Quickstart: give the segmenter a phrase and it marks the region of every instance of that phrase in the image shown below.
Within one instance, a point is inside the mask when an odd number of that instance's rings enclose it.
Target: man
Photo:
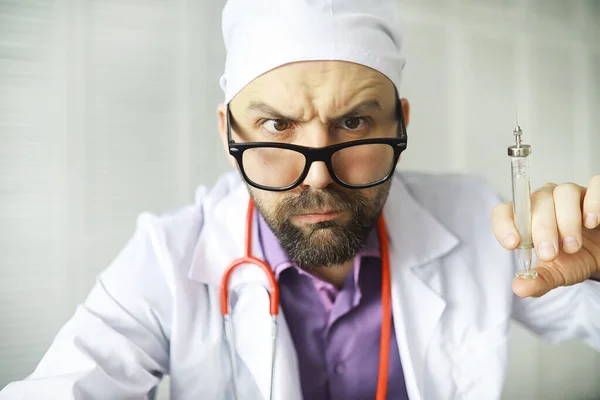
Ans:
[[[509,320],[516,319],[546,339],[556,341],[579,338],[600,351],[600,283],[592,279],[600,276],[600,176],[593,177],[587,189],[571,184],[548,184],[534,192],[532,224],[538,279],[516,279],[513,252],[520,242],[509,203],[503,203],[487,184],[479,178],[393,172],[405,145],[405,128],[409,121],[409,102],[399,97],[402,65],[394,1],[230,0],[224,11],[223,28],[228,57],[222,81],[226,101],[218,107],[219,130],[227,153],[238,172],[225,175],[211,190],[200,188],[196,203],[170,215],[141,215],[135,234],[58,335],[32,376],[6,386],[0,399],[141,399],[153,392],[162,375],[171,374],[172,399],[268,399],[272,389],[274,399],[372,399],[385,388],[388,399],[499,399],[505,374]],[[252,256],[265,260],[277,279],[281,303],[275,349],[272,345],[269,297],[263,286],[266,275],[248,264],[232,273],[228,288],[233,337],[227,342],[219,290],[226,268],[244,253],[245,216],[251,198],[256,208],[251,217]],[[379,341],[386,329],[385,292],[386,260],[389,260],[392,323],[389,340]]]

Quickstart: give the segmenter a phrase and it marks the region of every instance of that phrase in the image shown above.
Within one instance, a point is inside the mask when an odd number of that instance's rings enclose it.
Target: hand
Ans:
[[[538,258],[534,269],[538,272],[538,278],[531,280],[514,279],[512,286],[514,293],[521,297],[539,297],[558,287],[573,285],[591,278],[600,279],[600,175],[596,175],[591,180],[587,188],[570,183],[558,185],[549,183],[532,193],[532,236],[536,253]],[[493,210],[492,219],[494,234],[503,247],[511,251],[519,246],[520,239],[514,223],[512,202],[498,204]]]

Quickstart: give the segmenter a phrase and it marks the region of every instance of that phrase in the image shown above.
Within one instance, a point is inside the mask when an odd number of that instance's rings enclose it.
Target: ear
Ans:
[[[237,168],[237,164],[234,157],[229,154],[229,150],[227,136],[227,110],[226,106],[222,103],[217,106],[218,128],[224,150],[230,164],[235,168]]]
[[[402,106],[405,123],[406,126],[408,127],[410,120],[410,105],[407,99],[403,98],[400,100]]]

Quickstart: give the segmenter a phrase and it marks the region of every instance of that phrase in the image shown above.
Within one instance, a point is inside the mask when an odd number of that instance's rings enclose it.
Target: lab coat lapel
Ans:
[[[446,306],[442,293],[440,282],[441,257],[451,251],[458,243],[458,239],[453,235],[424,208],[415,199],[401,177],[396,177],[392,185],[388,202],[384,210],[389,239],[392,286],[392,301],[394,324],[409,397],[414,399],[423,398],[426,382],[427,356],[440,363],[446,361],[430,347]],[[436,379],[436,385],[449,385],[445,388],[438,388],[437,392],[447,393],[449,398],[452,390],[450,380]]]
[[[229,285],[230,301],[230,312],[232,320],[237,354],[242,363],[239,368],[246,367],[259,389],[264,399],[269,399],[271,372],[272,328],[272,319],[269,310],[268,282],[263,272],[253,265],[245,265],[239,267],[231,276]],[[231,194],[212,204],[209,198],[204,200],[204,226],[195,253],[195,258],[189,277],[220,288],[221,278],[227,266],[235,259],[244,254],[245,220],[249,196],[245,186],[239,184]],[[273,398],[279,400],[301,400],[301,392],[296,354],[281,308],[277,319],[278,325],[273,383]],[[262,259],[263,255],[256,237],[256,222],[254,222],[253,256]],[[239,383],[240,388],[245,387],[244,382]]]

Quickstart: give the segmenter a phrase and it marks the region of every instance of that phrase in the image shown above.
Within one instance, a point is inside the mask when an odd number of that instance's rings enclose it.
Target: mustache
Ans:
[[[280,212],[293,215],[307,213],[319,209],[356,212],[368,206],[368,201],[362,194],[357,191],[353,192],[340,190],[336,188],[329,188],[320,190],[306,189],[299,194],[284,198],[277,207],[279,212],[277,214],[281,215]]]

